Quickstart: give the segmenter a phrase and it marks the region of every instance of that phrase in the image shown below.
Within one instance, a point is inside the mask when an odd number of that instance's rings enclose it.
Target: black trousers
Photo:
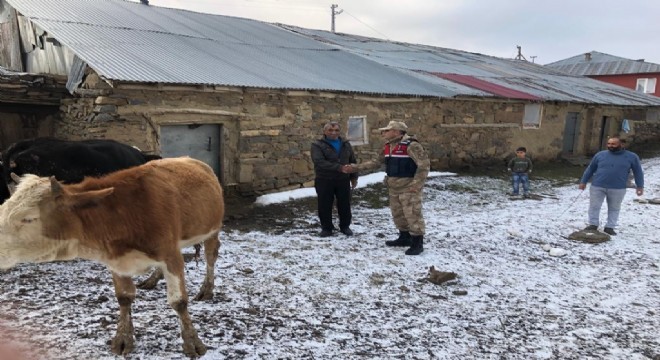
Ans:
[[[340,229],[348,228],[351,224],[352,218],[350,201],[351,199],[351,185],[349,179],[342,180],[315,178],[315,188],[318,199],[318,214],[321,224],[322,230],[334,230],[332,219],[332,209],[336,197],[337,210],[339,217],[339,225]]]

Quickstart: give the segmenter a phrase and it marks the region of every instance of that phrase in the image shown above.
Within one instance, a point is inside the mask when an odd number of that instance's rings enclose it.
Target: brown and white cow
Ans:
[[[219,238],[224,212],[222,188],[211,168],[198,160],[184,157],[152,161],[143,165],[120,171],[98,178],[87,178],[79,184],[62,185],[56,179],[27,175],[23,176],[13,195],[0,208],[0,268],[8,268],[20,263],[33,263],[81,258],[99,261],[110,268],[120,309],[117,333],[112,341],[112,351],[117,354],[127,354],[134,349],[134,341],[131,306],[137,292],[130,276],[143,273],[151,267],[161,268],[166,277],[168,301],[180,318],[184,354],[193,357],[202,356],[207,350],[199,338],[187,310],[188,300],[184,278],[184,263],[180,248],[204,242],[207,272],[198,298],[212,298],[214,282],[214,266],[218,256]]]

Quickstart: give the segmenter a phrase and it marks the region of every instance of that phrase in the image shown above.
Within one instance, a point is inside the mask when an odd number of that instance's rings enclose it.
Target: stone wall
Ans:
[[[52,136],[59,117],[59,105],[62,99],[70,96],[65,88],[66,78],[60,76],[38,75],[11,72],[0,69],[0,150],[4,149],[11,144],[22,139],[40,136]]]
[[[378,128],[395,119],[405,121],[429,152],[434,170],[454,169],[478,164],[501,163],[519,146],[526,146],[530,155],[539,161],[556,159],[562,152],[564,124],[567,112],[579,112],[581,119],[579,152],[585,153],[598,146],[590,138],[601,133],[597,119],[605,115],[621,120],[624,114],[622,109],[559,103],[544,103],[542,121],[539,129],[522,129],[525,103],[516,101],[496,101],[483,98],[464,99],[398,98],[359,96],[349,94],[211,87],[193,87],[135,84],[116,84],[112,87],[90,71],[75,99],[64,100],[62,106],[63,120],[57,130],[57,136],[71,138],[111,138],[137,146],[149,152],[159,153],[159,126],[177,124],[222,124],[223,183],[227,187],[231,187],[246,195],[251,195],[313,185],[313,168],[310,157],[310,143],[322,134],[322,125],[329,121],[338,121],[345,126],[349,116],[367,116],[369,135],[367,144],[354,146],[361,162],[377,157],[382,145]]]

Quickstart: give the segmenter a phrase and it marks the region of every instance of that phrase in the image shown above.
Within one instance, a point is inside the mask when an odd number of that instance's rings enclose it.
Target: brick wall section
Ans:
[[[375,97],[325,93],[228,88],[176,87],[123,84],[113,88],[90,72],[76,98],[64,100],[62,107],[63,118],[56,135],[67,138],[112,138],[154,153],[159,152],[159,126],[171,124],[223,124],[224,182],[246,196],[313,185],[313,168],[310,158],[310,143],[322,134],[322,125],[328,121],[338,121],[345,126],[349,116],[366,115],[370,131],[368,144],[355,146],[360,162],[372,159],[380,152],[382,143],[378,129],[394,119],[405,121],[429,152],[434,170],[454,169],[477,164],[500,163],[518,146],[526,146],[537,161],[556,159],[562,151],[564,123],[567,111],[579,112],[585,119],[589,116],[597,119],[604,114],[622,120],[625,111],[615,108],[601,108],[589,110],[583,105],[546,103],[540,129],[521,129],[525,103],[519,102],[495,101],[482,98],[461,100]],[[580,151],[586,153],[598,147],[588,138],[601,131],[596,121],[584,120],[579,133],[587,140],[581,141]]]

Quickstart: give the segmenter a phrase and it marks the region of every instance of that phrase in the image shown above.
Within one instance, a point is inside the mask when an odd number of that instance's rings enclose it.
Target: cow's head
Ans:
[[[76,257],[78,240],[84,233],[79,219],[75,214],[76,209],[93,206],[113,192],[113,188],[90,191],[83,191],[71,192],[54,178],[39,177],[35,175],[27,174],[22,177],[12,197],[0,206],[0,268],[10,268],[18,263],[29,262],[36,263],[57,260],[66,260]]]

